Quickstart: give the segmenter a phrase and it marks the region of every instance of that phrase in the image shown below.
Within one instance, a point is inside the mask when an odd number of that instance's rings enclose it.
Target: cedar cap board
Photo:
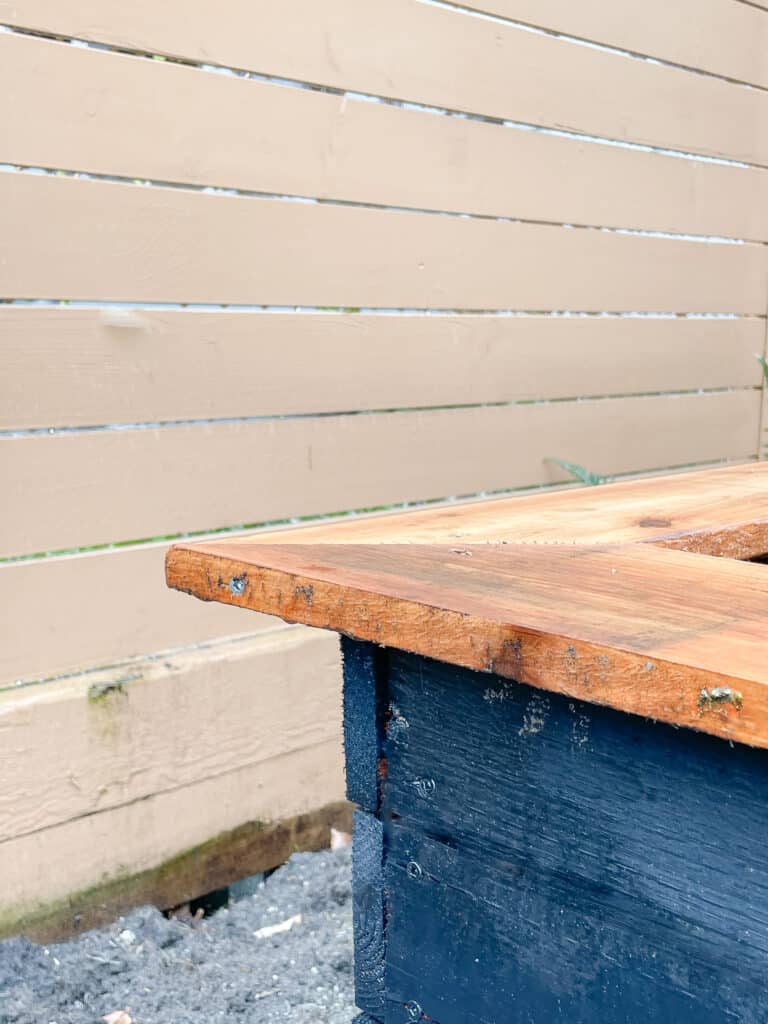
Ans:
[[[712,552],[764,553],[768,515],[768,467],[752,465],[542,496],[468,505],[459,509],[466,537],[446,537],[445,509],[323,528],[270,536],[173,546],[167,557],[168,585],[202,598],[237,605],[516,680],[592,702],[761,747],[768,747],[768,570],[765,566],[668,548],[669,541],[706,552],[710,537]],[[524,543],[547,532],[548,506],[565,543]],[[480,535],[487,511],[502,508],[491,520],[490,535],[504,528],[510,539]],[[403,534],[415,517],[416,543],[403,543]],[[633,524],[628,516],[639,512],[656,526]],[[368,536],[348,536],[353,526],[366,527]],[[438,524],[429,537],[429,516]]]
[[[469,502],[282,530],[259,534],[259,539],[271,543],[462,543],[495,541],[570,544],[575,543],[606,544],[643,542],[743,560],[768,552],[768,463],[752,463],[681,474],[625,481],[597,487],[588,487]]]

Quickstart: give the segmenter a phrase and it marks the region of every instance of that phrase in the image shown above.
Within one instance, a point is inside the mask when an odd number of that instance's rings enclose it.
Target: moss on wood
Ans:
[[[20,934],[39,942],[56,942],[83,931],[109,923],[133,907],[147,903],[163,908],[179,905],[237,880],[282,864],[293,852],[320,849],[329,845],[330,827],[351,831],[351,808],[346,802],[336,802],[313,812],[273,823],[250,822],[214,837],[148,870],[107,877],[93,887],[73,893],[60,900],[37,905],[28,904],[0,908],[0,939]]]

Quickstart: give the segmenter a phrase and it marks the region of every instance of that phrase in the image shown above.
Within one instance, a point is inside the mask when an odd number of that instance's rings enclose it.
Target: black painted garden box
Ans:
[[[751,560],[768,552],[768,467],[755,465],[540,497],[482,503],[284,534],[176,547],[168,554],[168,583],[207,600],[219,600],[342,632],[347,795],[356,805],[353,870],[357,1001],[365,1021],[387,1024],[424,1020],[444,1024],[581,1024],[764,1023],[768,1018],[768,568]]]

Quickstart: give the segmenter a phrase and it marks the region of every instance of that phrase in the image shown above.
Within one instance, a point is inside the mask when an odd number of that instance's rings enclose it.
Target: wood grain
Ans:
[[[651,543],[670,548],[744,560],[768,553],[768,463],[753,463],[685,473],[623,481],[600,486],[493,499],[302,527],[297,530],[266,531],[253,539],[269,543],[419,543],[453,544],[474,543],[596,544]],[[242,536],[232,542],[243,543]]]
[[[346,785],[347,799],[372,816],[379,811],[380,770],[379,753],[380,728],[377,721],[383,708],[379,684],[379,651],[374,645],[351,642],[342,636],[341,647],[344,684],[343,691],[343,719]]]
[[[313,526],[296,527],[254,535],[274,543],[353,542],[374,543],[381,541],[456,544],[489,540],[616,542],[650,539],[691,550],[743,558],[768,552],[768,527],[762,495],[766,466],[758,463],[687,475],[685,489],[681,489],[679,476],[635,480],[593,488],[482,501]],[[6,635],[0,650],[0,685],[13,684],[15,680],[42,677],[222,637],[255,633],[283,627],[275,618],[224,605],[204,606],[164,587],[163,560],[167,544],[160,543],[81,555],[0,566],[0,602],[5,609]],[[597,513],[603,494],[610,509]],[[670,527],[657,525],[666,518]]]
[[[71,178],[9,173],[0,175],[0,297],[98,300],[463,309],[582,310],[764,313],[768,248],[760,244],[726,245],[558,227],[222,195]]]
[[[762,348],[765,327],[763,319],[692,319],[454,316],[133,311],[0,306],[0,328],[6,372],[0,380],[0,429],[109,424],[439,406],[581,396],[759,386],[762,372],[754,354]]]
[[[543,36],[410,0],[389,0],[385,7],[373,0],[291,0],[278,5],[237,0],[229,4],[226,19],[205,3],[168,2],[160,5],[144,0],[107,10],[99,0],[83,0],[63,6],[53,0],[1,0],[0,21],[6,24],[204,62],[213,62],[280,77],[613,138],[768,164],[768,137],[765,133],[767,94],[683,70],[635,60],[549,36]]]
[[[566,0],[462,0],[462,6],[524,22],[531,25],[612,46],[768,88],[768,21],[757,7],[731,0],[677,0],[673,5],[660,0],[619,0],[607,5],[597,0],[582,0],[577,6]]]
[[[82,816],[52,828],[0,844],[0,870],[5,881],[0,926],[3,934],[14,934],[29,927],[30,934],[46,935],[46,922],[51,922],[58,933],[73,926],[70,905],[82,906],[86,918],[100,900],[119,906],[120,894],[130,902],[132,895],[142,902],[163,890],[162,881],[171,878],[164,892],[174,900],[174,892],[184,891],[184,883],[196,884],[216,877],[215,865],[208,863],[204,848],[215,854],[219,836],[218,852],[223,854],[233,831],[244,825],[276,825],[284,819],[289,824],[272,853],[279,858],[295,833],[289,819],[317,812],[331,791],[342,791],[341,748],[337,739],[171,791],[160,793],[106,812]],[[185,869],[177,879],[178,889],[173,883],[174,866]],[[310,817],[304,830],[312,834]]]
[[[251,822],[235,827],[154,867],[134,875],[124,875],[95,885],[84,892],[69,893],[65,900],[28,909],[25,916],[0,924],[0,937],[23,936],[38,944],[60,942],[88,930],[105,926],[136,907],[153,905],[160,909],[172,908],[209,894],[243,878],[280,867],[296,852],[327,849],[331,828],[348,831],[351,826],[351,807],[343,802],[336,802],[306,813],[284,818],[275,823]],[[85,847],[94,834],[104,834],[91,827],[89,835],[82,840]]]
[[[509,1008],[528,1024],[660,1021],[760,1024],[764,1011],[763,969],[768,945],[768,872],[764,855],[768,818],[762,795],[768,776],[766,754],[542,692],[392,651],[387,693],[409,727],[385,742],[388,769],[383,814],[387,829],[384,889],[387,901],[387,1022],[402,1022],[404,1002],[417,1001],[425,1017],[447,1024],[509,1021]],[[432,787],[425,797],[414,787],[414,779],[431,779]]]
[[[714,164],[502,127],[496,125],[216,74],[172,63],[74,47],[46,39],[0,34],[0,89],[7,99],[0,110],[0,129],[6,161],[19,164],[199,185],[576,224],[598,225],[766,240],[768,236],[768,173],[759,169]]]
[[[167,654],[160,658],[139,658],[112,669],[86,672],[42,685],[0,691],[0,770],[5,783],[0,791],[0,843],[53,829],[65,822],[170,792],[331,741],[341,746],[341,731],[338,710],[341,698],[338,639],[329,634],[294,628]],[[304,693],[306,665],[312,663],[313,695]],[[61,750],[61,770],[53,771],[50,750]],[[317,805],[341,799],[341,773],[338,787]]]
[[[376,1021],[384,1017],[386,951],[383,872],[384,842],[382,821],[371,814],[356,809],[354,816],[352,876],[355,962],[355,1003],[358,1008],[369,1013]],[[375,727],[378,721],[374,718],[371,723]]]
[[[639,471],[721,458],[746,459],[755,453],[761,395],[756,389],[708,394],[506,406],[192,425],[160,428],[38,435],[0,440],[0,478],[14,480],[0,525],[0,552],[11,555],[250,523],[565,480],[569,475],[547,460],[554,454],[604,473]]]
[[[206,600],[221,600],[470,668],[491,672],[545,689],[754,745],[768,747],[768,690],[764,654],[767,635],[768,579],[764,566],[640,545],[598,548],[573,545],[477,544],[453,546],[415,544],[321,545],[232,543],[172,547],[166,562],[168,584]]]

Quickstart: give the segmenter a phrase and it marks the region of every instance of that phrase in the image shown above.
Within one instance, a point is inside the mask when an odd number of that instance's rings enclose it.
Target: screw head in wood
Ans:
[[[435,792],[436,784],[433,778],[419,778],[414,780],[413,785],[418,796],[422,799],[430,799]]]
[[[240,576],[235,576],[230,579],[229,588],[233,595],[241,595],[244,593],[246,585],[246,578],[244,574]]]
[[[423,878],[423,870],[417,862],[412,860],[406,866],[406,871],[409,877],[414,880],[419,880]]]

